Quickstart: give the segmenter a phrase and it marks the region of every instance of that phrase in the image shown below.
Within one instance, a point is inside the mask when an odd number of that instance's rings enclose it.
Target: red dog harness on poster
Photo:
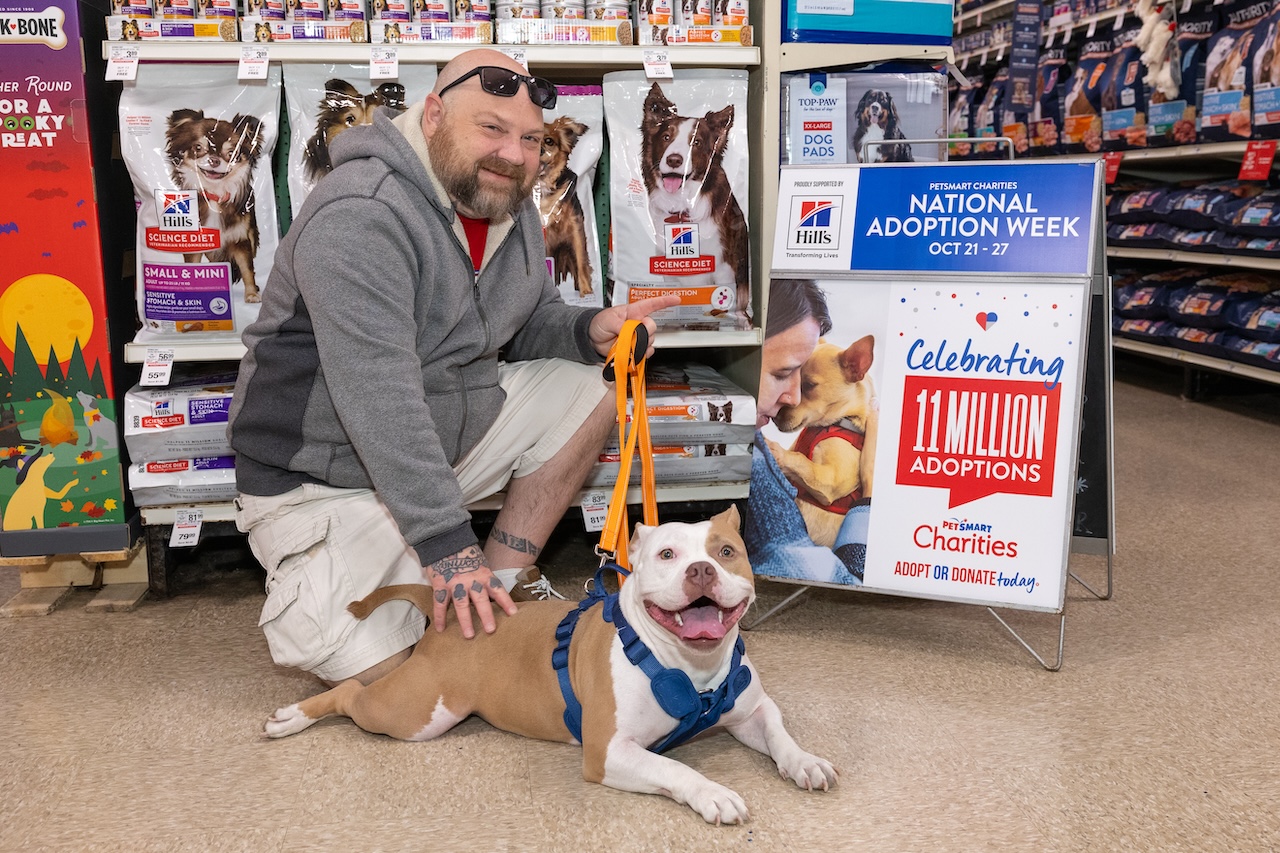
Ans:
[[[818,427],[806,427],[800,433],[792,449],[810,459],[816,446],[823,441],[832,438],[842,439],[861,451],[864,445],[864,434],[852,429],[852,422],[845,417],[834,424]],[[799,499],[803,500],[826,511],[844,515],[862,498],[860,488],[824,506],[801,489],[798,494]]]

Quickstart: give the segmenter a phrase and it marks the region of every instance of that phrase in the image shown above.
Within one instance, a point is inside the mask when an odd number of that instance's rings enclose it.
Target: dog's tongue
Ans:
[[[679,177],[662,177],[663,188],[668,192],[674,193],[679,191],[683,184],[683,178]]]
[[[704,639],[719,639],[725,636],[727,630],[720,619],[718,607],[708,605],[699,607],[691,607],[679,612],[683,623],[680,627],[678,635],[681,639],[689,640]]]

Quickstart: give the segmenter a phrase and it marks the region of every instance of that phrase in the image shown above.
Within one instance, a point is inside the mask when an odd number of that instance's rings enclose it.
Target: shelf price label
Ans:
[[[398,79],[399,75],[398,68],[398,49],[394,46],[380,46],[371,47],[370,74],[370,80],[379,80]]]
[[[1123,151],[1108,152],[1104,155],[1105,169],[1105,184],[1110,185],[1115,183],[1123,157]]]
[[[175,514],[175,521],[169,542],[170,548],[193,547],[198,544],[202,525],[203,513],[201,509],[178,509]]]
[[[242,46],[238,72],[238,80],[266,80],[268,76],[268,67],[269,49],[266,45],[252,44]]]
[[[109,81],[116,81],[135,80],[137,75],[139,56],[139,51],[136,46],[125,44],[111,44],[105,79]]]
[[[1276,140],[1265,140],[1263,141],[1250,141],[1247,145],[1243,156],[1238,178],[1242,180],[1268,180],[1275,157],[1277,144]]]
[[[592,491],[585,495],[581,504],[585,530],[589,532],[598,532],[603,530],[606,521],[608,509],[608,496],[602,491]]]
[[[499,50],[520,64],[528,71],[528,65],[526,57],[526,50],[522,47],[501,47]]]
[[[643,55],[643,61],[646,77],[650,79],[672,79],[674,75],[667,50],[644,50]]]
[[[163,386],[168,385],[171,377],[175,354],[174,348],[147,347],[146,353],[141,375],[140,385],[145,386]]]

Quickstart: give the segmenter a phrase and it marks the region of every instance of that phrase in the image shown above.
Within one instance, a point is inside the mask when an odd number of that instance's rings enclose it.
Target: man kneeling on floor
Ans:
[[[530,192],[538,170],[544,110],[555,106],[555,87],[500,52],[479,48],[462,54],[442,68],[432,94],[402,114],[383,112],[372,125],[342,133],[331,150],[336,168],[311,192],[277,254],[257,321],[244,332],[246,350],[230,415],[229,434],[237,456],[238,524],[267,573],[267,596],[260,622],[275,662],[309,671],[331,684],[351,677],[368,684],[407,659],[424,629],[423,614],[406,602],[392,602],[359,622],[344,608],[382,586],[411,582],[433,586],[433,623],[443,631],[450,604],[466,637],[474,637],[473,606],[484,632],[495,631],[494,603],[510,614],[516,600],[555,595],[534,559],[581,486],[615,421],[613,403],[598,366],[628,317],[655,328],[648,314],[679,300],[665,297],[602,310],[564,305],[547,270],[541,221]],[[505,489],[504,504],[482,551],[471,527],[467,504]]]

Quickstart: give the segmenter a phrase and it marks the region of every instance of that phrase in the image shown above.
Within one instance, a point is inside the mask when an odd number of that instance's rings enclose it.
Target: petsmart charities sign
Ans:
[[[829,577],[821,559],[811,580],[912,596],[1057,612],[1063,606],[1069,550],[1092,272],[1101,192],[1095,164],[994,164],[785,168],[781,178],[779,223],[774,252],[774,278],[813,278],[825,295],[834,326],[826,341],[842,348],[872,336],[875,345],[867,377],[878,400],[878,420],[865,423],[863,452],[874,453],[874,468],[862,465],[863,524],[844,523],[832,543],[805,512],[815,550],[829,546],[837,560]],[[766,433],[779,447],[813,444],[799,434]],[[803,501],[805,484],[793,465],[786,475]]]

